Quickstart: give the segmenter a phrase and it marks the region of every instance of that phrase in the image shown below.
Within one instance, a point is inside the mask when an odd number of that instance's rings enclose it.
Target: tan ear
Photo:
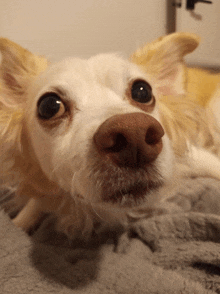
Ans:
[[[143,70],[151,76],[156,87],[160,94],[165,95],[181,95],[185,93],[186,87],[186,82],[184,61],[183,59],[185,55],[190,53],[195,50],[198,45],[199,45],[200,39],[197,35],[191,33],[177,32],[158,39],[151,43],[150,43],[139,49],[131,56],[131,61],[135,63],[140,66]]]
[[[34,78],[47,68],[47,60],[31,53],[27,50],[9,40],[4,38],[0,38],[0,51],[1,55],[0,76],[0,165],[1,167],[0,182],[9,186],[17,184],[21,179],[21,172],[16,166],[18,161],[24,166],[24,161],[22,155],[21,140],[21,136],[23,125],[24,111],[26,108],[26,104],[25,106],[27,89]]]
[[[19,96],[24,94],[26,90],[27,86],[30,81],[34,77],[38,75],[47,68],[48,63],[46,59],[42,57],[33,54],[19,45],[5,38],[0,38],[0,50],[1,56],[0,79],[0,83],[3,87],[3,90],[6,89],[13,92],[14,95]]]

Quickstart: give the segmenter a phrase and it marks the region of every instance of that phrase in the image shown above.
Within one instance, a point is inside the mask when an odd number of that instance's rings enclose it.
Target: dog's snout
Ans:
[[[144,167],[149,163],[155,160],[162,150],[162,137],[164,134],[164,130],[158,121],[150,115],[142,113],[130,113],[128,114],[116,115],[106,120],[98,129],[94,135],[94,141],[98,150],[105,159],[110,159],[115,164],[119,166],[137,168]]]

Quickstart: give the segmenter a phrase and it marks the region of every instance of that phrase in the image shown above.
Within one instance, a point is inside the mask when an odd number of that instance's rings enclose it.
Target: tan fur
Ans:
[[[1,95],[0,104],[0,118],[1,140],[5,142],[4,145],[6,146],[4,154],[4,162],[9,163],[2,166],[3,183],[7,186],[13,185],[19,180],[16,178],[11,178],[11,171],[12,165],[15,170],[20,168],[25,169],[25,163],[22,156],[23,150],[20,149],[20,141],[22,129],[22,124],[24,113],[25,93],[24,89],[27,88],[30,81],[46,69],[48,65],[48,61],[44,58],[31,53],[17,44],[5,38],[0,38],[0,51],[2,55],[2,60],[0,70],[1,83],[0,84],[1,93],[5,94]],[[15,161],[10,164],[12,149],[15,154]],[[11,99],[4,99],[9,96]]]
[[[220,75],[219,73],[215,73],[210,70],[199,68],[192,68],[188,67],[186,70],[186,79],[187,81],[186,90],[190,99],[191,99],[200,105],[205,107],[209,104],[215,93],[220,83]]]

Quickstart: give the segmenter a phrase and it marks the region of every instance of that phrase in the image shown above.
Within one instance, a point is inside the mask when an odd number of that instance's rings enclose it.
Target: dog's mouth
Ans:
[[[149,194],[157,191],[163,185],[163,181],[145,181],[143,182],[138,182],[132,185],[123,188],[113,192],[112,194],[110,193],[104,193],[103,198],[102,198],[104,202],[109,202],[114,203],[112,204],[119,203],[121,207],[122,206],[127,207],[131,206],[135,206],[143,203],[149,195]]]
[[[116,204],[121,207],[130,207],[137,206],[142,204],[152,196],[150,195],[155,195],[155,192],[164,184],[164,180],[154,164],[149,164],[147,168],[145,169],[119,168],[115,166],[99,163],[94,166],[90,175],[91,175],[90,181],[95,184],[93,188],[96,194],[94,199],[97,198],[98,202],[102,202]]]

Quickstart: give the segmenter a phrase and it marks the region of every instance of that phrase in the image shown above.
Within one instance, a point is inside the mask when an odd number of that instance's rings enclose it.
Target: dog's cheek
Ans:
[[[98,183],[92,178],[94,177],[93,172],[92,165],[97,156],[94,150],[93,141],[92,139],[94,131],[92,127],[87,130],[82,128],[79,134],[75,133],[71,139],[68,134],[62,140],[55,148],[54,153],[53,165],[54,167],[53,171],[54,177],[61,187],[67,191],[69,191],[72,196],[79,195],[87,201],[94,201],[99,195]]]
[[[72,182],[73,182],[75,173],[82,170],[85,165],[87,151],[89,138],[90,133],[79,129],[75,123],[66,128],[64,124],[49,130],[44,128],[38,120],[32,117],[27,117],[26,122],[28,137],[30,138],[29,143],[40,166],[42,170],[47,176],[51,180],[57,183],[63,189],[74,194]]]
[[[51,145],[49,144],[51,154],[50,163],[49,163],[52,169],[50,175],[63,189],[69,192],[73,195],[77,194],[76,193],[75,184],[77,175],[83,173],[83,175],[77,178],[80,179],[76,181],[85,186],[87,182],[83,181],[86,177],[86,175],[84,175],[84,170],[88,171],[88,161],[87,157],[90,139],[82,139],[81,132],[74,131],[74,128],[70,128],[68,132],[53,139]]]
[[[27,117],[25,127],[25,137],[27,138],[28,150],[29,156],[34,157],[37,162],[42,170],[49,179],[53,180],[51,177],[53,169],[53,156],[54,138],[44,131],[44,130],[35,119],[28,119]]]

